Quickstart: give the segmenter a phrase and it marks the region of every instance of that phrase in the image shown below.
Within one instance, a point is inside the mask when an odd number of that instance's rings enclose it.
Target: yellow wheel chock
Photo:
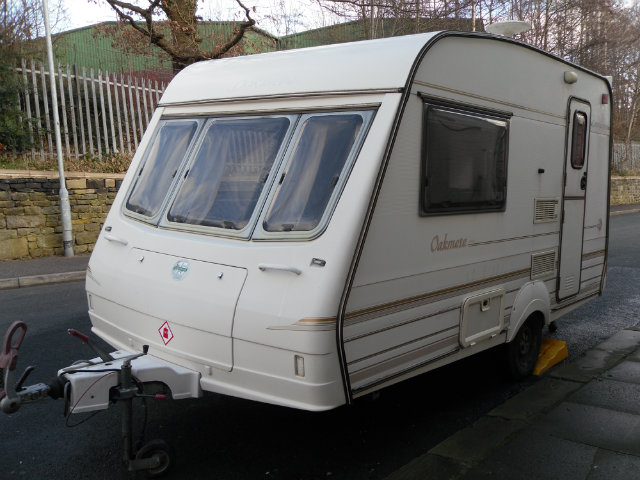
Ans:
[[[568,357],[568,351],[566,342],[549,338],[543,338],[538,360],[533,372],[534,375],[540,375],[552,367]]]

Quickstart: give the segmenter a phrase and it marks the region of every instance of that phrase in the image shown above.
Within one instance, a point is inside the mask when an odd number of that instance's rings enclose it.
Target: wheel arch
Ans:
[[[527,283],[520,288],[514,302],[511,313],[511,319],[507,334],[506,342],[511,342],[514,338],[522,325],[531,315],[538,314],[542,317],[543,325],[548,325],[550,321],[551,302],[549,293],[543,281],[533,281]]]

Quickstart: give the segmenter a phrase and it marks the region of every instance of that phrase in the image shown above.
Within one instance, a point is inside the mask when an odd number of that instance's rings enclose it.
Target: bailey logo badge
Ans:
[[[163,341],[166,346],[174,337],[173,333],[167,321],[158,330]]]
[[[188,273],[190,268],[190,264],[188,260],[182,259],[177,261],[175,265],[172,267],[172,271],[171,273],[174,280],[179,281],[184,279]]]

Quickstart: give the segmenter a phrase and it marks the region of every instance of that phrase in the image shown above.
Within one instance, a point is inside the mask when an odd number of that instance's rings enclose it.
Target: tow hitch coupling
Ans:
[[[27,326],[24,322],[16,321],[10,326],[5,335],[2,345],[2,349],[0,353],[0,372],[2,372],[2,383],[0,386],[0,410],[6,413],[13,413],[17,411],[22,404],[38,401],[48,396],[51,390],[51,386],[43,383],[36,384],[25,387],[23,385],[29,375],[36,367],[31,366],[27,367],[17,382],[14,382],[14,373],[16,369],[18,357],[18,353],[26,334]]]
[[[168,396],[162,393],[148,394],[144,392],[142,382],[133,374],[131,362],[136,359],[152,364],[156,372],[160,367],[149,360],[145,360],[149,346],[144,344],[142,352],[130,354],[123,352],[105,353],[85,335],[73,329],[69,329],[68,333],[90,347],[99,357],[95,359],[77,362],[72,366],[62,369],[50,384],[40,383],[24,387],[24,382],[35,367],[28,366],[16,383],[14,378],[18,357],[18,352],[24,340],[28,328],[24,322],[16,321],[10,326],[5,335],[0,353],[0,410],[9,414],[17,411],[22,404],[34,402],[46,397],[57,398],[65,397],[65,416],[69,417],[75,408],[78,412],[106,408],[110,402],[121,404],[122,422],[122,442],[123,450],[122,459],[130,472],[145,470],[149,477],[160,476],[168,470],[172,462],[169,446],[163,441],[158,439],[147,442],[140,448],[136,448],[133,439],[133,399],[141,398],[146,412],[146,398],[163,399]],[[78,393],[74,391],[75,387],[81,386],[87,379],[91,380],[91,385],[95,384],[95,375],[109,376],[111,384],[105,392],[104,405],[92,403],[84,405],[80,402],[88,389],[84,389],[70,410],[69,405]],[[173,374],[172,378],[181,379],[186,389],[194,381],[193,376],[185,373],[163,369]]]

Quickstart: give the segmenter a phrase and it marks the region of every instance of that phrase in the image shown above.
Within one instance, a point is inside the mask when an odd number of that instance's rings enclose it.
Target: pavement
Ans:
[[[0,261],[0,290],[74,281],[81,281],[85,279],[85,275],[90,255],[78,255],[71,257],[60,257],[56,256],[25,260],[18,260]]]
[[[490,478],[504,480],[562,479],[566,480],[631,479],[640,478],[640,328],[624,329],[574,361],[559,364],[543,375],[540,380],[488,413],[473,424],[459,431],[389,476],[386,480],[462,479],[467,480]]]
[[[566,480],[633,479],[640,478],[640,325],[623,330],[574,360],[561,363],[543,374],[538,381],[467,427],[461,430],[390,475],[386,480],[464,479],[469,480],[489,478],[523,480],[562,479]],[[0,261],[0,290],[63,282],[84,280],[89,255],[71,257],[49,257],[30,260]],[[640,205],[612,207],[611,215],[640,212]]]
[[[562,362],[541,375],[540,380],[494,409],[471,425],[457,432],[430,450],[394,472],[385,480],[473,480],[490,478],[504,480],[623,480],[640,478],[640,324],[621,331],[573,361]],[[640,204],[611,207],[611,215],[640,212]]]

